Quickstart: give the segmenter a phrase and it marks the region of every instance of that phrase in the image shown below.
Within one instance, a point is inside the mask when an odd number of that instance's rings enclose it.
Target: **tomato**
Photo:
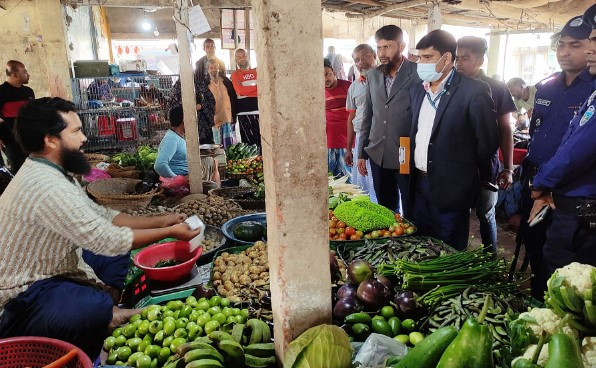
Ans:
[[[332,228],[336,228],[337,226],[337,222],[335,221],[330,220],[329,223],[329,227]]]
[[[337,228],[336,231],[337,235],[340,235],[344,233],[345,229],[343,228]]]
[[[344,233],[342,233],[339,237],[340,240],[347,240],[347,235]]]
[[[345,230],[345,234],[349,237],[355,234],[356,231],[355,230],[353,227],[347,227]]]
[[[362,231],[356,231],[356,235],[357,235],[362,238],[363,236],[364,238],[364,235]]]
[[[415,228],[411,226],[412,227],[407,228],[406,230],[406,234],[410,235],[414,233],[416,229]]]
[[[369,234],[365,234],[364,237],[364,239],[371,239],[371,235]]]
[[[370,233],[371,238],[378,238],[380,235],[379,231],[375,230]]]
[[[333,221],[337,223],[339,220],[334,216],[330,219]]]
[[[334,228],[330,228],[329,231],[329,235],[332,236],[336,234],[336,229]]]
[[[393,233],[395,230],[395,226],[390,226],[388,229],[388,231]]]
[[[399,236],[394,232],[392,232],[391,236],[394,237]]]
[[[395,233],[398,237],[399,236],[403,235],[404,231],[404,229],[400,226],[395,228]]]
[[[396,213],[395,216],[396,221],[401,222],[402,220],[401,214],[400,213]]]
[[[346,228],[346,223],[342,221],[340,221],[337,223],[337,227],[340,228]]]
[[[359,240],[362,238],[356,234],[350,236],[350,240]]]
[[[339,239],[339,235],[335,235],[334,237],[333,235],[333,240],[338,240]]]
[[[382,232],[382,236],[384,237],[388,237],[391,236],[391,232],[387,230],[383,230]]]
[[[407,229],[411,226],[409,224],[405,223],[403,223],[402,226],[404,229]]]

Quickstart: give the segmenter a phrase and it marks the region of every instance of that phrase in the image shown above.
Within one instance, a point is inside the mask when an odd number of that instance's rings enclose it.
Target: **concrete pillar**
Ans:
[[[9,12],[2,17],[0,29],[0,62],[3,70],[5,62],[12,59],[19,60],[25,64],[31,76],[29,85],[38,97],[49,96],[56,96],[71,99],[72,95],[70,84],[70,68],[67,51],[67,43],[64,28],[63,8],[60,1],[50,0],[39,0],[25,1],[9,0],[1,3]]]
[[[289,1],[285,0],[253,0],[253,13],[256,25],[259,84],[259,105],[266,190],[266,201],[272,305],[274,321],[276,351],[279,358],[283,357],[286,347],[293,339],[312,326],[331,322],[331,290],[329,264],[327,188],[327,169],[322,48],[322,24],[320,0]]]
[[[500,59],[501,59],[500,55],[501,43],[501,35],[490,35],[489,48],[487,54],[488,59],[487,72],[487,76],[492,76],[499,73],[499,69],[498,68]]]
[[[61,97],[67,99],[72,99],[72,92],[70,80],[71,76],[70,71],[71,70],[68,58],[66,34],[65,33],[63,19],[63,6],[58,2],[50,0],[36,0],[36,6],[39,25],[43,39],[44,44],[43,48],[44,52],[43,63],[46,69],[46,77],[50,96],[55,97]]]
[[[192,65],[190,51],[189,33],[186,24],[188,24],[189,4],[189,0],[177,0],[175,3],[175,17],[180,14],[182,18],[179,22],[175,19],[179,55],[180,73],[182,101],[185,129],[185,137],[187,148],[187,152],[189,175],[190,192],[194,194],[198,193],[202,193],[202,171],[199,146],[198,126],[196,106],[195,89]]]

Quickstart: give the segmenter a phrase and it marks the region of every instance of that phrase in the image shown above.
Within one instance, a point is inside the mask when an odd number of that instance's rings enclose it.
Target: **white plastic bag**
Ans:
[[[375,333],[372,333],[366,340],[358,352],[354,360],[354,362],[360,363],[359,368],[380,368],[385,367],[386,360],[393,356],[405,356],[408,349],[406,345],[394,339],[387,336]]]

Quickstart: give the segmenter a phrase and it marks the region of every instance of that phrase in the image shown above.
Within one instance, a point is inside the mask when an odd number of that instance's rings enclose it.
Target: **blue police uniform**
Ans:
[[[522,205],[521,210],[522,216],[517,241],[523,243],[530,260],[533,275],[531,280],[532,296],[541,299],[545,290],[546,281],[543,277],[543,247],[545,243],[547,230],[552,220],[551,213],[540,223],[529,229],[527,221],[534,202],[530,196],[529,182],[536,174],[539,168],[550,160],[555,154],[575,114],[590,95],[593,89],[592,77],[586,67],[567,87],[565,72],[554,74],[537,84],[537,90],[530,128],[531,137],[528,154],[523,163],[522,186]],[[569,20],[560,33],[561,37],[568,36],[578,39],[587,39],[592,28],[583,22],[580,15]]]
[[[552,221],[547,231],[546,240],[543,252],[544,260],[544,277],[549,277],[557,268],[562,267],[572,262],[579,262],[596,266],[596,219],[584,215],[581,209],[588,205],[596,206],[596,92],[595,90],[573,119],[554,157],[542,166],[532,183],[534,190],[551,190],[556,209],[553,214]]]

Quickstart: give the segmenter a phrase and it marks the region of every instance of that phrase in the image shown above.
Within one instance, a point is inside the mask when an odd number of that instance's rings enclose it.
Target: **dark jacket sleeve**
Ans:
[[[472,127],[476,136],[477,152],[478,162],[484,162],[489,160],[499,147],[499,134],[497,120],[497,115],[493,101],[490,92],[490,87],[484,83],[478,83],[478,88],[474,91],[470,107],[470,118]]]
[[[359,154],[358,159],[367,159],[369,158],[364,148],[368,146],[369,142],[370,131],[372,126],[373,110],[371,94],[370,89],[370,80],[366,88],[366,99],[364,107],[363,119],[362,119],[360,136],[359,147],[357,147]]]
[[[226,88],[230,99],[232,114],[232,123],[236,123],[236,117],[238,112],[237,109],[237,95],[235,90],[233,84],[229,78],[225,77],[223,79],[224,84]]]

